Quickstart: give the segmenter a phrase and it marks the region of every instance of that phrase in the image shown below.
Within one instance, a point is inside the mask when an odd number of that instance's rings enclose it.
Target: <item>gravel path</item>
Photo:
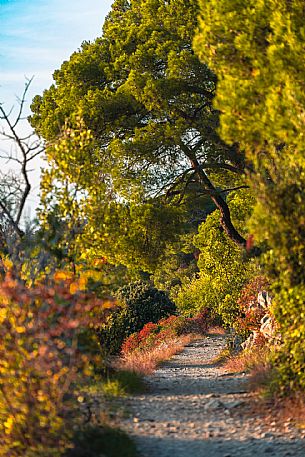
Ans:
[[[305,457],[305,434],[294,429],[290,421],[280,424],[272,421],[268,424],[260,417],[251,413],[253,406],[252,395],[247,390],[247,376],[243,374],[231,374],[212,361],[225,346],[225,336],[212,335],[188,345],[181,354],[177,355],[146,379],[148,386],[147,393],[127,398],[124,403],[131,415],[123,420],[123,428],[134,437],[141,457],[243,457],[284,456]]]

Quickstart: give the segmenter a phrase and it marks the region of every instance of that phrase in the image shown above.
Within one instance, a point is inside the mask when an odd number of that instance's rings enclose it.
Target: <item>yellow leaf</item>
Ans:
[[[6,434],[10,434],[11,431],[13,426],[13,417],[11,416],[9,416],[7,420],[4,422],[5,432]]]
[[[79,284],[76,282],[74,282],[70,284],[70,293],[73,294],[77,293],[79,289]]]
[[[54,280],[59,281],[63,281],[69,279],[71,279],[73,276],[74,275],[70,272],[65,271],[61,270],[59,271],[57,271],[54,275]]]
[[[20,334],[23,333],[25,333],[26,330],[25,327],[21,326],[17,326],[16,328],[16,332]]]

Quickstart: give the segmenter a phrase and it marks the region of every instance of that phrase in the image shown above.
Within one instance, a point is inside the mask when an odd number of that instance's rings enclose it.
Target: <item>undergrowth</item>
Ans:
[[[169,359],[174,355],[180,352],[194,337],[193,335],[183,335],[174,339],[170,339],[165,343],[156,347],[141,351],[136,351],[124,354],[115,364],[116,368],[120,370],[127,370],[140,375],[150,375],[158,366],[162,362]]]

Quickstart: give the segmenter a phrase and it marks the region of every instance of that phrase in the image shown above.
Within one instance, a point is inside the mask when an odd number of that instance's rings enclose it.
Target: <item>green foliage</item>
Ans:
[[[256,168],[250,181],[258,201],[252,219],[253,230],[258,240],[267,244],[270,248],[262,260],[273,281],[274,304],[273,311],[280,326],[283,342],[274,363],[277,369],[277,386],[283,391],[305,389],[305,363],[303,345],[305,333],[303,319],[305,314],[304,277],[305,250],[304,245],[304,190],[305,185],[304,144],[305,71],[303,63],[303,51],[305,43],[304,24],[305,17],[304,2],[300,0],[254,1],[247,2],[220,0],[201,0],[201,12],[200,31],[195,40],[195,48],[203,61],[209,64],[216,73],[219,80],[215,106],[221,110],[221,134],[226,141],[239,141]]]
[[[111,314],[104,325],[99,329],[98,333],[102,349],[110,353],[119,353],[124,339],[133,333],[139,331],[147,322],[157,322],[162,318],[175,313],[176,307],[165,292],[159,290],[153,287],[148,283],[139,281],[123,287],[118,291],[118,297],[123,303],[123,307],[116,312]]]
[[[179,208],[152,201],[153,202],[124,204],[116,202],[111,202],[107,206],[96,208],[95,206],[87,207],[86,213],[90,219],[90,224],[86,224],[83,232],[78,241],[78,245],[82,247],[82,257],[89,263],[97,257],[104,255],[109,263],[116,265],[126,265],[131,273],[135,274],[140,271],[152,272],[163,257],[168,245],[176,238],[182,229],[181,220],[184,211]],[[95,227],[100,227],[96,231]]]
[[[194,239],[194,244],[201,251],[198,263],[199,271],[195,278],[183,284],[176,300],[179,310],[188,315],[192,315],[202,309],[210,309],[212,313],[221,317],[224,324],[232,327],[239,312],[239,307],[237,302],[241,289],[254,273],[255,269],[255,264],[253,260],[243,258],[239,248],[227,237],[219,223],[219,216],[215,210],[200,226],[198,234]],[[229,196],[229,204],[234,222],[241,231],[245,230],[245,226],[253,205],[253,198],[249,192],[244,192],[242,196],[237,192]]]
[[[305,105],[304,84],[303,48],[305,39],[304,30],[304,5],[302,0],[255,1],[251,0],[246,3],[239,1],[230,2],[226,0],[200,0],[201,10],[200,32],[195,40],[195,48],[201,59],[209,65],[216,72],[218,80],[216,104],[221,111],[221,130],[223,138],[232,142],[239,141],[249,151],[263,152],[266,148],[266,142],[270,145],[291,144],[302,145],[304,139],[296,133],[302,131],[303,123],[299,115]]]

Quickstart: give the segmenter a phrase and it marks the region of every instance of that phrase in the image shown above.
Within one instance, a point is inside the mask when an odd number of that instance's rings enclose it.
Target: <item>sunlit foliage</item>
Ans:
[[[305,313],[304,272],[305,255],[304,242],[305,183],[304,144],[305,73],[303,54],[305,42],[304,25],[305,15],[304,2],[300,0],[254,1],[200,0],[201,12],[200,30],[194,42],[196,51],[202,60],[216,72],[218,79],[215,107],[221,110],[221,134],[226,141],[239,142],[253,162],[255,169],[250,181],[258,202],[254,211],[253,224],[257,241],[265,241],[270,249],[264,260],[268,273],[273,277],[274,311],[281,328],[283,343],[277,362],[280,386],[282,390],[305,388],[305,360],[303,343],[305,336],[304,317]]]

